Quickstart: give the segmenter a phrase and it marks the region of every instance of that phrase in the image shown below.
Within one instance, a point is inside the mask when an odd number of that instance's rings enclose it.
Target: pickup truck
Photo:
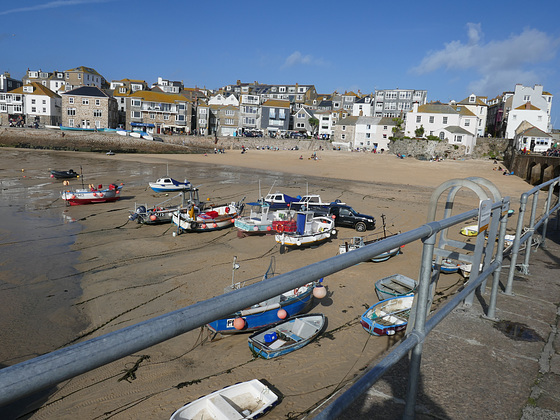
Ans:
[[[340,227],[346,227],[353,228],[359,232],[363,232],[367,230],[375,230],[375,220],[373,216],[366,215],[358,213],[350,206],[343,204],[334,203],[326,208],[319,208],[317,207],[312,209],[316,215],[335,217],[335,226]]]

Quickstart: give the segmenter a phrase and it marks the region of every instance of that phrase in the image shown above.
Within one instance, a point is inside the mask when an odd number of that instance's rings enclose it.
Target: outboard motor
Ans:
[[[129,220],[134,221],[138,219],[139,215],[147,213],[146,212],[146,210],[145,206],[140,206],[138,207],[137,207],[134,213],[133,213],[129,216]]]

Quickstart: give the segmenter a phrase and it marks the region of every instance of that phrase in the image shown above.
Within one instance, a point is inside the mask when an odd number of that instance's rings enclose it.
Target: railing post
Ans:
[[[496,269],[493,274],[493,280],[491,290],[490,302],[488,307],[487,318],[494,320],[496,320],[495,315],[499,281],[503,259],[504,243],[505,235],[507,226],[509,205],[509,201],[507,201],[502,208],[502,213],[500,221],[500,228],[497,247],[496,260],[500,262],[499,266]]]
[[[549,188],[546,202],[545,207],[545,212],[546,218],[543,224],[542,232],[542,236],[541,247],[545,249],[546,249],[546,238],[548,225],[548,221],[550,217],[549,213],[550,211],[552,196],[553,191],[558,182],[553,182],[555,183],[550,184]]]
[[[529,274],[529,263],[532,246],[532,238],[534,234],[535,216],[536,214],[539,191],[536,191],[533,196],[533,200],[531,209],[529,229],[529,234],[526,243],[524,263],[524,269],[523,274]]]
[[[430,301],[429,290],[431,280],[432,262],[434,247],[438,230],[430,236],[424,240],[422,259],[421,272],[416,302],[416,307],[413,331],[418,331],[419,335],[423,336],[425,332],[425,326],[427,314],[430,308],[428,308],[428,301]],[[418,384],[420,377],[420,370],[423,342],[419,342],[412,350],[411,354],[409,376],[405,408],[403,419],[410,420],[415,418],[415,411],[416,399],[418,391]]]
[[[509,295],[513,295],[512,289],[513,287],[513,279],[515,272],[522,234],[523,222],[528,195],[525,193],[521,195],[520,202],[520,207],[518,217],[517,225],[510,261],[510,268],[508,274],[508,278],[504,294]]]

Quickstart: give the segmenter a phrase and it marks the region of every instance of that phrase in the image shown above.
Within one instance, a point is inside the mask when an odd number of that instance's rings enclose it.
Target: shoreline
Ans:
[[[86,183],[124,182],[123,196],[118,202],[66,208],[58,201],[54,206],[84,226],[72,248],[82,255],[76,269],[82,276],[83,295],[74,306],[90,319],[90,326],[82,333],[83,339],[92,338],[145,320],[220,294],[232,280],[231,261],[235,254],[241,267],[235,274],[237,281],[260,278],[274,256],[278,274],[336,255],[339,243],[354,236],[356,232],[350,229],[340,229],[337,237],[318,247],[281,253],[271,236],[238,238],[234,229],[173,237],[171,226],[145,226],[126,221],[136,202],[154,204],[165,197],[150,190],[146,183],[169,170],[170,175],[178,179],[186,178],[201,189],[201,199],[207,197],[217,201],[237,200],[246,195],[249,202],[256,198],[260,180],[264,191],[275,188],[290,194],[319,193],[326,200],[342,199],[361,212],[374,215],[379,226],[381,214],[387,214],[389,230],[404,232],[425,223],[427,207],[433,189],[448,179],[481,176],[495,183],[503,194],[515,200],[531,186],[516,177],[501,177],[490,160],[428,162],[382,155],[327,151],[319,152],[319,160],[298,160],[303,151],[250,150],[244,154],[234,151],[223,154],[177,155],[114,155],[74,152],[21,151],[21,161],[9,160],[11,173],[19,172],[24,162],[35,165],[20,182],[28,187],[46,182],[47,172],[41,164],[46,156],[73,168],[82,163],[87,170]],[[254,378],[264,378],[281,391],[285,399],[267,417],[282,418],[289,413],[304,413],[390,348],[396,338],[370,337],[356,322],[366,306],[377,302],[373,286],[375,280],[397,272],[412,278],[416,277],[422,244],[412,243],[405,247],[402,254],[383,263],[362,263],[324,279],[330,296],[321,301],[315,300],[311,312],[323,312],[328,318],[327,334],[297,352],[272,362],[252,359],[244,333],[212,342],[203,330],[190,332],[67,381],[43,401],[33,418],[73,418],[79,409],[93,417],[109,413],[120,419],[144,417],[165,418],[188,401],[233,383]],[[437,287],[450,294],[464,283],[460,275],[449,275]],[[473,208],[473,196],[466,194],[458,198],[456,211]],[[138,362],[134,380],[117,380]],[[294,384],[291,372],[298,370],[305,379]],[[56,183],[48,188],[60,188]]]

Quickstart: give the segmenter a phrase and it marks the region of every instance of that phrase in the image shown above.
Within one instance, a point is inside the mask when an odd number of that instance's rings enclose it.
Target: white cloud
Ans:
[[[107,2],[113,0],[57,0],[46,3],[12,9],[5,10],[0,12],[0,16],[15,13],[28,12],[55,8],[94,3],[102,3]]]
[[[555,57],[560,45],[560,40],[538,30],[528,28],[517,34],[513,34],[502,40],[496,40],[484,43],[481,24],[467,23],[467,44],[457,40],[446,43],[443,49],[428,52],[419,65],[411,70],[420,75],[434,72],[440,69],[450,71],[468,71],[472,70],[474,75],[478,75],[478,79],[470,83],[471,91],[482,94],[510,89],[517,83],[543,83],[538,77],[544,77],[535,70],[536,66],[551,60]]]
[[[285,68],[292,67],[298,65],[323,65],[325,64],[324,60],[316,58],[310,55],[304,55],[299,51],[294,51],[291,55],[287,57],[281,68]]]

